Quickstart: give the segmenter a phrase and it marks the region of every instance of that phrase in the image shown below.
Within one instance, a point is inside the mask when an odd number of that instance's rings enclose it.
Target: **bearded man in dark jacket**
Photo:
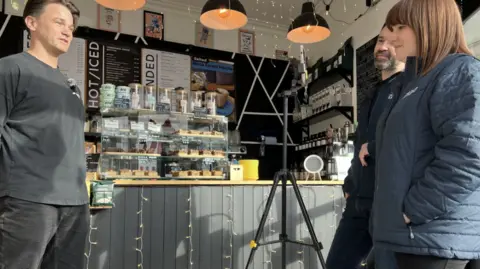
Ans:
[[[334,269],[355,269],[359,267],[372,248],[372,242],[370,220],[375,184],[375,134],[377,122],[384,109],[385,105],[392,99],[393,89],[400,86],[400,80],[398,76],[404,70],[404,63],[395,60],[395,50],[391,43],[392,32],[387,27],[383,27],[378,37],[374,52],[376,68],[381,71],[382,81],[377,84],[374,91],[367,94],[368,98],[361,104],[358,119],[359,125],[356,132],[355,149],[354,157],[343,187],[346,200],[346,207],[332,243],[327,260],[327,268]],[[396,265],[393,254],[381,249],[375,249],[375,261],[377,269],[395,269]]]

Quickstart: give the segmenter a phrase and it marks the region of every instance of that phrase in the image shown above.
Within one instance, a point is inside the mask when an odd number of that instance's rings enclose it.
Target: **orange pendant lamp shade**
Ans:
[[[145,4],[147,0],[96,0],[97,3],[107,8],[108,8],[116,10],[120,10],[124,11],[135,10],[142,8]]]
[[[203,7],[200,18],[200,22],[206,27],[211,29],[222,30],[231,30],[240,28],[246,25],[248,20],[245,9],[239,0],[208,0]]]
[[[287,39],[294,43],[307,44],[319,42],[329,37],[331,33],[328,24],[324,18],[319,15],[315,13],[314,5],[313,2],[307,2],[302,5],[302,11],[300,15],[292,22],[288,30]]]

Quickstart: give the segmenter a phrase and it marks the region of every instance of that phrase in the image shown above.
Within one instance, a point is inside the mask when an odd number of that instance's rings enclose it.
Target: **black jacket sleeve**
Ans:
[[[356,128],[355,135],[354,147],[355,151],[354,156],[351,162],[351,165],[349,169],[346,177],[345,177],[343,186],[342,186],[344,194],[347,193],[351,194],[354,188],[355,188],[354,167],[356,161],[358,161],[358,155],[360,144],[358,141],[358,127]]]

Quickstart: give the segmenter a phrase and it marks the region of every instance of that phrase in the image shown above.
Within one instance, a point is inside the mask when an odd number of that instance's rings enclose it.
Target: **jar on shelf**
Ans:
[[[157,110],[161,110],[163,112],[167,112],[171,111],[172,107],[172,101],[173,89],[171,88],[159,88],[158,87],[156,100],[157,104]]]
[[[129,86],[131,90],[131,100],[130,107],[133,109],[141,109],[143,108],[144,100],[143,86],[141,84],[135,83],[130,83]]]
[[[111,108],[114,106],[115,94],[115,89],[116,89],[115,85],[107,83],[108,84],[102,84],[100,88],[100,107],[103,108]]]
[[[213,91],[211,92],[207,92],[205,95],[205,101],[208,115],[216,115],[216,97],[217,93]]]
[[[182,88],[177,88],[176,91],[176,102],[177,110],[175,111],[182,113],[187,113],[188,105],[188,98],[187,91]]]
[[[130,87],[124,86],[117,86],[115,91],[115,95],[114,106],[117,108],[125,109],[129,109],[131,105],[131,91]]]
[[[157,90],[155,86],[145,86],[144,89],[144,99],[145,97],[144,104],[144,109],[151,110],[155,110],[156,108],[156,102]]]
[[[196,109],[194,108],[202,108],[203,106],[203,97],[204,91],[191,91],[191,99],[190,97],[191,102],[191,106],[190,108],[192,112]]]

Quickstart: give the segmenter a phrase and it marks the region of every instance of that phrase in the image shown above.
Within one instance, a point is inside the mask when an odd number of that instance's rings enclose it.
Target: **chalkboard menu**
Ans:
[[[137,47],[131,47],[98,42],[94,41],[87,41],[87,74],[86,78],[87,94],[86,103],[88,108],[99,108],[99,90],[102,84],[109,83],[119,86],[127,86],[131,83],[141,83],[141,50]]]
[[[360,47],[356,51],[356,59],[357,81],[357,118],[358,118],[360,110],[361,105],[367,96],[366,93],[373,91],[375,86],[381,79],[381,73],[375,68],[374,61],[374,50],[377,38],[375,37]]]

